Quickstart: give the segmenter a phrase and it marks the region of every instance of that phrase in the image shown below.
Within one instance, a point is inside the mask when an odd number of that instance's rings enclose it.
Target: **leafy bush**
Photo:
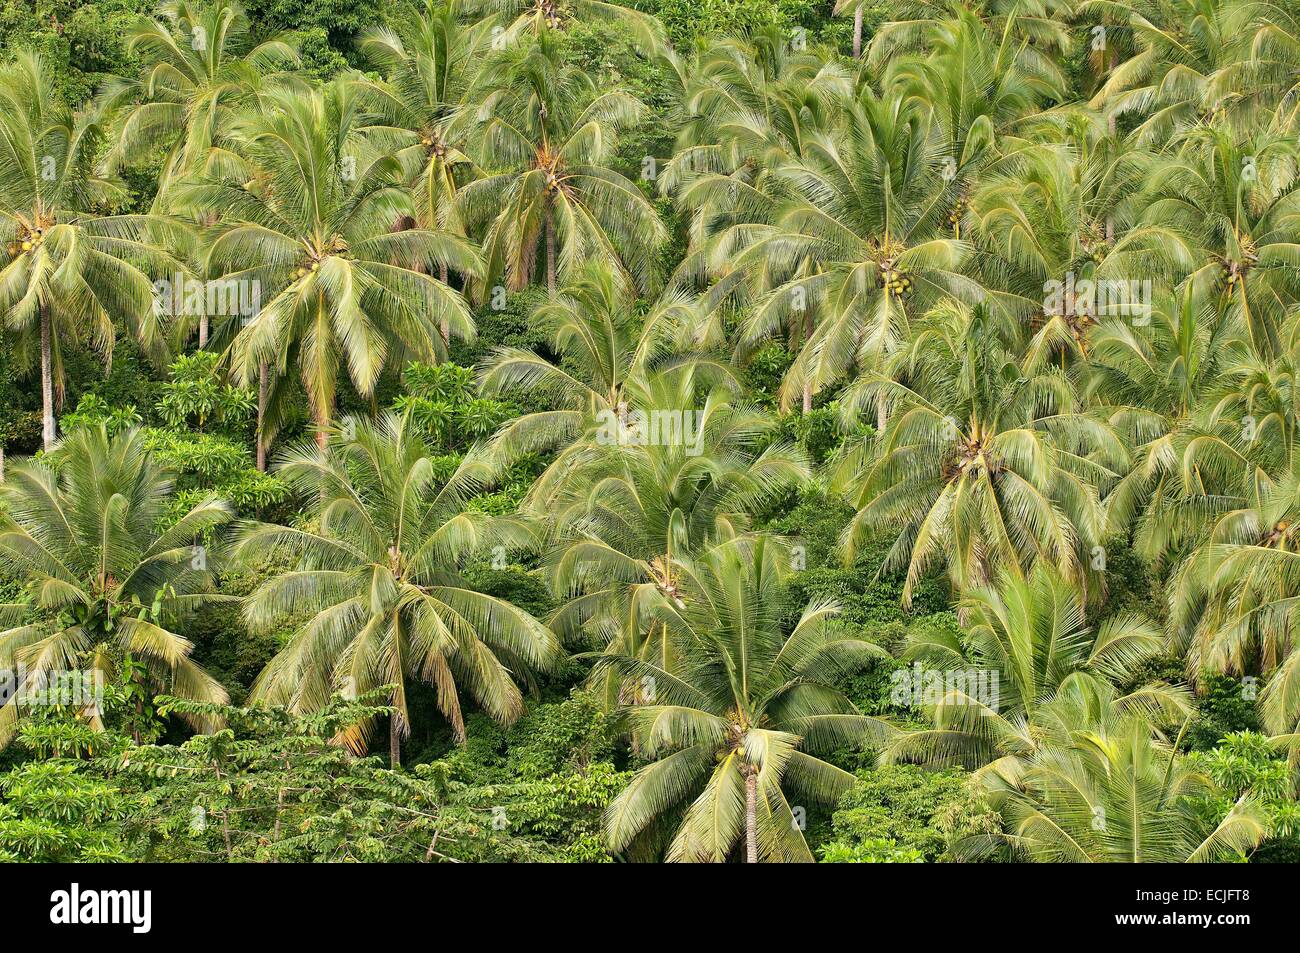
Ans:
[[[180,356],[171,366],[171,380],[160,385],[160,397],[157,403],[158,415],[172,428],[192,427],[201,432],[211,423],[217,423],[225,432],[240,433],[246,429],[256,408],[256,396],[251,390],[238,388],[222,382],[217,369],[218,355],[208,351],[200,351]]]
[[[1188,759],[1191,767],[1208,775],[1222,791],[1217,797],[1196,799],[1197,809],[1210,829],[1218,824],[1241,798],[1248,796],[1263,807],[1269,826],[1269,835],[1255,857],[1261,861],[1295,863],[1300,860],[1300,808],[1295,801],[1292,773],[1287,762],[1263,735],[1249,731],[1227,733],[1212,750],[1193,753]]]
[[[450,754],[445,761],[452,784],[478,791],[479,805],[495,807],[499,823],[524,837],[542,839],[562,860],[580,862],[610,859],[600,838],[599,821],[604,809],[630,779],[631,772],[620,770],[614,762],[616,733],[610,718],[588,693],[575,689],[561,701],[537,705],[509,730],[500,728],[481,715],[472,716],[466,745]]]
[[[393,409],[408,414],[430,441],[445,449],[462,449],[491,435],[503,423],[517,414],[518,410],[506,402],[476,397],[474,390],[474,377],[472,369],[449,362],[432,366],[416,363],[409,365],[404,373],[407,393],[394,400]]]
[[[936,861],[945,859],[949,846],[962,837],[999,831],[999,820],[971,787],[967,773],[958,770],[928,771],[914,765],[892,765],[858,773],[858,781],[841,799],[832,817],[833,841],[823,847],[823,858],[835,862],[908,862],[914,860]]]

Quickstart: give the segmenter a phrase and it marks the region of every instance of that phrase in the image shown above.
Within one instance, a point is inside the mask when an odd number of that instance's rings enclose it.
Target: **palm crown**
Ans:
[[[471,338],[475,331],[462,296],[432,275],[443,264],[470,275],[479,270],[473,250],[448,232],[417,228],[393,232],[392,225],[413,207],[396,158],[373,154],[359,136],[360,111],[355,89],[340,80],[315,93],[283,88],[267,94],[266,111],[243,119],[239,128],[252,172],[247,182],[232,176],[200,181],[183,189],[182,200],[189,208],[224,210],[208,255],[211,268],[229,280],[257,283],[262,307],[231,344],[231,360],[238,379],[254,379],[269,365],[280,384],[295,363],[317,422],[318,440],[324,443],[332,420],[337,380],[344,367],[358,393],[370,396],[384,368],[408,358],[430,359],[444,350],[436,321],[447,321],[453,334]],[[275,417],[263,424],[263,431],[275,432]]]
[[[48,67],[39,56],[23,53],[0,74],[0,236],[5,243],[0,276],[0,312],[7,326],[26,338],[39,334],[45,449],[51,448],[55,437],[54,405],[56,387],[61,395],[63,375],[62,346],[75,341],[90,340],[109,356],[119,328],[127,328],[153,358],[163,358],[167,349],[161,310],[155,307],[153,278],[181,271],[181,264],[161,246],[182,241],[180,228],[157,216],[103,213],[126,197],[119,185],[95,172],[94,157],[104,135],[96,112],[75,114],[59,101]]]
[[[24,601],[2,607],[8,628],[0,634],[0,661],[34,678],[84,667],[105,676],[115,676],[126,659],[133,659],[152,690],[198,701],[224,703],[227,691],[189,657],[193,644],[177,631],[194,610],[207,603],[231,599],[214,593],[218,549],[212,545],[212,532],[233,518],[231,507],[212,496],[175,518],[171,514],[173,478],[146,452],[140,431],[130,430],[110,439],[103,427],[76,429],[50,457],[13,466],[0,488],[6,511],[0,526],[0,561],[25,582]],[[0,707],[0,739],[7,742],[15,730],[20,695]],[[87,715],[98,726],[101,712],[92,709]],[[197,728],[210,726],[204,718],[196,720]]]
[[[606,812],[610,847],[621,851],[673,807],[692,797],[667,848],[671,860],[724,862],[743,836],[749,862],[812,860],[786,792],[794,790],[820,801],[831,801],[851,783],[853,777],[808,752],[868,733],[883,737],[888,728],[860,714],[830,683],[882,651],[837,631],[832,621],[837,609],[832,603],[808,604],[791,632],[782,630],[780,584],[789,555],[769,541],[740,539],[722,543],[696,560],[678,562],[676,591],[660,595],[658,608],[684,662],[676,674],[628,656],[605,655],[600,662],[634,682],[637,702],[624,709],[629,726],[652,764],[640,770]]]
[[[492,546],[527,543],[529,534],[511,520],[494,519],[465,507],[470,496],[484,485],[489,472],[481,457],[472,452],[447,472],[441,471],[407,418],[389,414],[374,422],[349,420],[344,436],[325,450],[301,448],[285,456],[280,472],[317,499],[317,525],[307,530],[262,523],[245,526],[237,547],[242,554],[281,552],[294,561],[294,568],[265,582],[247,601],[244,614],[252,627],[269,630],[291,619],[305,619],[253,687],[254,698],[306,713],[320,709],[338,692],[355,697],[383,686],[393,686],[390,744],[394,763],[398,762],[401,735],[408,732],[407,680],[416,679],[434,686],[438,705],[459,741],[465,739],[461,692],[468,692],[487,713],[508,725],[521,714],[523,699],[514,679],[549,669],[558,658],[558,643],[550,630],[510,603],[474,590],[460,575],[466,560]],[[362,724],[352,736],[358,744],[370,726]]]

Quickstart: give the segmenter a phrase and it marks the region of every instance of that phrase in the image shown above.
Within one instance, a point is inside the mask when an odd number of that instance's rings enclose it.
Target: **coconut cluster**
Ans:
[[[18,254],[31,251],[40,245],[44,236],[44,228],[37,226],[29,230],[25,228],[21,229],[18,238],[8,244],[7,249],[10,257],[16,257]]]
[[[430,155],[445,156],[446,149],[445,144],[431,133],[427,133],[421,136],[421,145]]]
[[[882,270],[879,282],[880,286],[888,293],[900,298],[909,295],[913,289],[913,282],[906,267],[902,266],[893,267],[887,266]]]
[[[1107,239],[1104,227],[1096,221],[1088,221],[1080,229],[1078,240],[1083,252],[1096,264],[1101,264],[1109,253],[1111,248],[1111,243]]]
[[[1243,253],[1241,262],[1226,259],[1223,264],[1223,269],[1227,276],[1228,291],[1233,291],[1238,282],[1243,281],[1246,274],[1257,261],[1258,257],[1251,242],[1243,237],[1241,244]]]
[[[948,217],[948,224],[956,230],[959,226],[963,217],[969,209],[969,204],[964,197],[959,197],[953,209]]]
[[[1261,545],[1272,548],[1291,548],[1295,542],[1296,530],[1289,519],[1281,519],[1275,523],[1274,527],[1261,539]]]
[[[295,270],[296,277],[300,279],[306,277],[310,274],[319,271],[322,260],[326,257],[336,257],[345,260],[354,260],[354,256],[350,252],[346,240],[340,237],[336,237],[322,250],[310,253],[314,256]]]

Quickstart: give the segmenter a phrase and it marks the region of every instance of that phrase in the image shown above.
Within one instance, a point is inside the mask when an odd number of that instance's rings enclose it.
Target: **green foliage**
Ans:
[[[178,357],[170,367],[171,379],[160,386],[157,413],[170,428],[192,427],[201,432],[214,423],[225,431],[244,431],[255,409],[255,395],[247,389],[236,388],[222,381],[217,368],[219,356],[211,351],[199,351]]]
[[[88,98],[102,74],[129,73],[132,61],[126,45],[129,28],[139,15],[150,10],[154,4],[148,0],[6,0],[0,7],[0,49],[11,50],[26,48],[41,51],[56,70],[63,93],[73,102]]]
[[[178,513],[196,500],[214,493],[229,501],[240,513],[273,519],[280,511],[279,506],[291,498],[291,488],[275,475],[257,471],[252,465],[245,446],[227,437],[190,431],[147,428],[144,432],[145,444],[158,460],[179,475],[178,492],[174,501],[173,513]]]
[[[442,450],[462,450],[477,441],[485,439],[497,430],[501,424],[517,414],[517,409],[507,402],[477,397],[474,392],[474,377],[472,369],[449,362],[433,366],[417,363],[408,366],[404,374],[407,393],[400,395],[393,404],[393,409],[399,413],[408,414],[424,436],[435,446]]]
[[[1300,859],[1292,757],[1299,719],[1300,406],[1294,384],[1300,321],[1296,2],[1145,5],[1136,30],[1116,11],[863,3],[863,59],[850,59],[855,10],[823,0],[646,0],[460,3],[245,0],[228,49],[188,76],[190,14],[145,0],[0,0],[0,227],[1,667],[65,660],[106,675],[104,706],[1,714],[0,860],[317,861],[735,859],[746,851],[744,803],[755,776],[760,857],[831,861]],[[215,322],[197,351],[192,327],[152,308],[155,277],[257,277],[266,303],[252,322]],[[901,703],[893,689],[903,665],[934,673],[962,663],[1001,672],[1001,708]],[[703,405],[712,416],[697,448],[603,440],[610,413]],[[1081,298],[1044,301],[1049,283],[1103,275],[1151,280],[1140,323]],[[756,634],[795,676],[752,699],[708,679],[752,650]],[[785,824],[789,790],[825,796],[806,824]],[[411,434],[399,452],[355,440],[356,426]],[[1106,56],[1074,40],[1100,17],[1116,29]],[[726,550],[746,562],[761,547],[761,581],[710,562]],[[64,440],[42,437],[44,367]],[[404,772],[362,754],[387,730]],[[893,762],[982,766],[976,777]],[[287,707],[231,708],[226,693]],[[258,472],[258,432],[276,451]],[[1099,830],[1097,810],[1132,822]]]
[[[1213,748],[1222,738],[1258,732],[1261,726],[1256,702],[1259,689],[1259,679],[1250,680],[1206,673],[1197,685],[1197,716],[1189,726],[1184,737],[1184,745],[1189,751],[1204,751]]]
[[[1256,856],[1259,861],[1294,863],[1300,860],[1300,808],[1295,801],[1293,774],[1287,762],[1264,736],[1252,731],[1239,731],[1225,734],[1214,748],[1192,754],[1188,759],[1189,766],[1209,776],[1219,790],[1212,796],[1198,798],[1196,806],[1209,825],[1218,824],[1241,798],[1248,797],[1263,807],[1270,833]]]
[[[804,449],[813,463],[820,465],[832,457],[845,439],[837,407],[833,402],[823,407],[816,407],[807,413],[787,413],[780,418],[781,424],[775,435],[777,439],[797,443]]]
[[[737,34],[768,26],[787,28],[817,25],[824,22],[828,8],[808,0],[695,0],[647,0],[643,8],[651,11],[663,22],[670,38],[675,42],[705,41],[712,37]]]
[[[244,5],[249,17],[266,33],[323,30],[338,50],[348,49],[350,40],[366,28],[383,22],[384,10],[358,0],[324,0],[318,3],[304,4],[288,0],[250,0]]]
[[[125,750],[107,766],[136,803],[126,832],[145,859],[288,861],[407,861],[465,859],[477,851],[490,850],[515,858],[532,856],[532,848],[492,829],[489,812],[452,803],[443,773],[429,766],[408,775],[386,770],[376,758],[357,758],[332,740],[345,725],[382,713],[371,700],[337,701],[311,717],[293,717],[278,709],[203,708],[204,715],[219,717],[228,727],[177,746],[147,746]],[[164,710],[187,708],[184,703],[162,698]]]
[[[0,775],[0,858],[7,862],[116,862],[128,859],[123,823],[129,810],[120,788],[109,779],[88,769],[94,752],[125,743],[92,730],[90,726],[73,718],[56,714],[23,723],[16,746],[33,758]]]
[[[632,776],[615,765],[617,728],[591,695],[575,688],[566,699],[534,706],[515,726],[505,730],[476,715],[467,729],[468,742],[444,760],[453,789],[479,790],[480,804],[497,807],[500,820],[513,832],[543,840],[560,859],[577,862],[610,860],[600,835],[600,815]]]
[[[103,425],[112,436],[135,427],[143,421],[134,404],[112,407],[98,394],[91,392],[83,395],[74,410],[61,418],[60,425],[65,432],[81,428]]]
[[[71,862],[119,862],[127,859],[122,841],[121,826],[127,808],[120,791],[108,783],[82,775],[75,760],[57,759],[29,762],[0,777],[0,859],[6,862],[66,863]]]
[[[1204,672],[1196,682],[1195,712],[1185,727],[1179,726],[1182,750],[1194,752],[1213,750],[1223,737],[1236,733],[1259,732],[1261,725],[1257,702],[1260,680],[1256,678],[1242,678]],[[1180,660],[1166,655],[1146,660],[1121,685],[1122,690],[1131,691],[1143,684],[1157,681],[1178,684],[1186,680],[1186,665]]]
[[[150,416],[165,425],[143,429],[144,447],[177,476],[177,492],[171,504],[171,516],[177,517],[215,491],[244,515],[275,519],[292,496],[288,486],[276,476],[257,471],[250,460],[247,438],[254,400],[250,392],[222,383],[217,372],[217,354],[200,351],[179,357],[170,367],[170,379],[156,384]],[[74,411],[63,415],[59,423],[65,432],[103,425],[113,436],[141,424],[145,418],[135,402],[112,403],[109,395],[121,394],[120,385],[83,393]]]
[[[474,316],[478,334],[472,342],[453,341],[450,351],[451,359],[464,366],[476,366],[495,349],[504,345],[531,351],[544,351],[547,341],[545,329],[532,320],[532,315],[546,297],[544,288],[529,287],[521,291],[493,290],[485,304],[475,310]]]
[[[831,862],[931,862],[949,859],[949,846],[964,837],[997,831],[999,821],[971,784],[969,774],[956,770],[928,771],[915,765],[890,765],[858,772],[856,783],[840,800],[831,820],[834,839],[821,848],[822,859]]]
[[[820,859],[827,863],[921,863],[926,861],[921,851],[915,848],[903,847],[888,839],[882,838],[872,838],[861,842],[850,844],[840,841],[836,841],[822,846],[819,851]]]

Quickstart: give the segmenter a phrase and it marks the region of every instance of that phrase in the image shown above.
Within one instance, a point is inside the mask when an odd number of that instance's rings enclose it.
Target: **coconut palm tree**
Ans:
[[[691,216],[690,249],[674,273],[673,284],[680,289],[706,291],[704,311],[710,320],[701,323],[695,337],[702,347],[728,344],[727,320],[748,308],[764,286],[752,268],[737,268],[737,256],[762,228],[776,223],[787,188],[778,171],[797,157],[815,136],[832,132],[851,95],[852,84],[843,66],[823,51],[793,48],[784,32],[774,27],[753,31],[744,38],[729,39],[700,54],[690,68],[682,95],[682,112],[677,153],[666,168],[659,185]],[[778,318],[778,326],[787,331],[793,344],[806,340],[815,321],[809,308],[795,308]],[[738,350],[742,359],[756,342],[744,340]],[[805,411],[811,407],[811,387],[804,387]]]
[[[1092,104],[1117,117],[1130,117],[1137,122],[1132,135],[1142,145],[1158,144],[1210,117],[1245,128],[1255,123],[1261,96],[1271,91],[1269,83],[1254,84],[1256,76],[1239,68],[1251,59],[1251,48],[1264,26],[1286,24],[1286,13],[1270,3],[1253,0],[1233,0],[1223,3],[1206,0],[1137,0],[1133,2],[1091,0],[1083,6],[1084,12],[1104,14],[1130,36],[1135,54],[1112,68]]]
[[[229,136],[238,111],[252,102],[267,83],[275,81],[300,64],[292,42],[275,34],[256,44],[252,39],[252,25],[242,6],[233,0],[188,3],[183,0],[171,0],[159,5],[156,17],[141,17],[128,34],[128,49],[141,63],[141,74],[135,78],[109,77],[99,95],[109,109],[116,111],[113,143],[104,163],[109,169],[147,159],[160,149],[166,154],[159,176],[158,207],[165,208],[165,189],[187,175],[202,174],[210,164],[239,163],[238,153],[230,148]]]
[[[470,99],[480,67],[491,47],[490,18],[466,25],[461,22],[457,2],[430,0],[422,11],[410,15],[394,26],[373,27],[362,36],[358,48],[383,71],[384,81],[358,77],[363,99],[373,116],[364,127],[365,134],[385,151],[392,152],[404,170],[415,196],[414,227],[432,231],[444,231],[464,239],[466,232],[457,200],[460,184],[477,173],[467,153],[474,107]],[[439,277],[446,284],[449,279],[444,266]],[[448,328],[442,327],[444,341],[448,341]]]
[[[664,637],[664,621],[644,612],[645,600],[674,587],[675,559],[686,559],[720,541],[751,531],[754,517],[811,477],[806,456],[798,448],[771,440],[776,420],[716,387],[697,407],[692,405],[699,378],[690,374],[662,375],[643,396],[649,404],[632,404],[624,421],[612,415],[597,439],[570,454],[565,471],[538,482],[523,503],[523,512],[546,524],[553,543],[549,566],[556,591],[564,601],[550,621],[560,636],[574,636],[585,629],[616,654],[655,659],[664,670],[676,671],[673,641]],[[682,412],[680,429],[665,428],[661,414]]]
[[[255,44],[251,38],[252,26],[243,8],[233,0],[193,4],[180,0],[161,4],[156,18],[142,17],[129,33],[128,48],[142,63],[142,74],[136,79],[111,78],[101,93],[109,106],[123,109],[115,124],[117,134],[107,160],[109,168],[143,158],[161,147],[167,155],[158,177],[162,190],[190,174],[202,174],[210,163],[238,162],[238,156],[230,148],[229,137],[238,112],[271,80],[300,63],[291,42],[275,35]]]
[[[444,320],[454,336],[471,339],[476,331],[463,297],[434,276],[444,266],[463,274],[479,273],[477,254],[466,242],[446,231],[415,228],[392,232],[393,222],[416,211],[399,162],[393,156],[372,153],[357,131],[362,119],[356,86],[338,79],[315,92],[283,87],[265,94],[263,111],[241,119],[235,130],[253,177],[212,177],[179,187],[176,200],[198,214],[219,213],[221,217],[207,253],[208,270],[228,281],[254,283],[262,307],[236,335],[228,353],[235,378],[242,383],[258,380],[267,398],[259,401],[260,460],[279,426],[278,404],[286,395],[290,368],[296,366],[316,423],[317,440],[323,447],[332,425],[338,379],[345,366],[351,384],[361,396],[370,396],[383,371],[411,359],[429,360],[446,353],[437,323]]]
[[[234,599],[215,593],[218,550],[212,544],[213,533],[234,517],[229,504],[210,496],[176,517],[173,476],[146,452],[142,432],[132,429],[110,438],[102,426],[74,429],[51,455],[12,464],[0,489],[5,514],[0,521],[0,562],[8,573],[24,582],[23,599],[0,607],[6,629],[0,633],[0,666],[23,673],[24,687],[77,670],[89,670],[101,678],[115,678],[123,667],[152,691],[205,702],[226,703],[226,690],[189,657],[194,644],[179,632],[193,611],[206,604]],[[24,697],[21,689],[0,706],[0,744],[12,739]],[[102,728],[99,710],[90,704],[84,714],[95,727]],[[211,726],[199,719],[194,727]]]
[[[645,404],[644,391],[655,376],[687,365],[701,371],[700,382],[730,380],[730,373],[701,355],[683,363],[679,354],[694,313],[690,299],[670,292],[643,313],[618,269],[598,261],[589,263],[533,311],[533,323],[546,333],[548,355],[509,346],[495,348],[479,367],[479,386],[486,395],[514,397],[543,408],[525,413],[506,424],[492,439],[493,456],[504,466],[530,452],[561,451],[549,469],[556,474],[569,467],[566,449],[590,444],[602,420],[612,414],[625,417],[629,407]]]
[[[465,740],[464,693],[502,724],[512,724],[523,711],[523,698],[514,680],[551,669],[562,653],[554,634],[522,609],[473,589],[460,574],[467,558],[492,546],[526,543],[531,537],[517,522],[466,508],[470,497],[485,486],[489,470],[479,453],[471,452],[448,472],[441,472],[408,417],[389,413],[373,422],[348,418],[341,436],[324,449],[310,445],[294,449],[281,460],[279,474],[316,499],[316,525],[309,529],[258,523],[243,526],[235,555],[254,562],[276,553],[292,558],[293,568],[266,579],[245,602],[245,620],[257,631],[272,631],[290,621],[295,627],[288,643],[257,679],[251,697],[298,712],[318,711],[336,693],[359,695],[390,685],[392,690],[389,742],[391,764],[399,764],[401,737],[410,732],[408,686],[413,679],[430,685],[458,743]],[[348,739],[359,747],[372,726],[357,725]]]
[[[1225,127],[1204,125],[1190,129],[1178,140],[1176,154],[1153,168],[1143,216],[1144,231],[1162,255],[1172,260],[1201,297],[1216,300],[1219,309],[1242,322],[1254,351],[1267,360],[1278,353],[1280,332],[1300,291],[1300,247],[1295,240],[1300,223],[1300,176],[1294,137],[1265,129],[1238,135]]]
[[[861,57],[863,48],[864,8],[865,4],[859,0],[837,0],[833,10],[833,14],[840,15],[851,9],[854,17],[852,40],[852,54],[854,58]]]
[[[292,43],[273,35],[255,44],[251,38],[252,27],[242,7],[231,0],[192,3],[176,0],[160,5],[157,18],[142,17],[129,33],[128,50],[141,61],[142,71],[137,79],[110,78],[101,91],[102,102],[114,117],[114,142],[103,163],[109,170],[151,160],[158,151],[165,152],[153,208],[159,212],[169,211],[168,191],[187,176],[206,174],[212,167],[240,166],[243,161],[229,139],[235,118],[267,86],[300,64]],[[205,309],[199,316],[198,347],[207,345],[211,317]]]
[[[1300,69],[1300,25],[1294,12],[1278,5],[1269,4],[1249,42],[1249,55],[1220,69],[1213,79],[1226,97],[1235,95],[1247,89],[1254,105],[1265,115],[1272,109],[1272,121],[1279,130],[1294,132],[1300,116],[1300,85],[1297,81]]]
[[[813,393],[845,377],[854,367],[868,367],[895,348],[906,334],[909,314],[951,296],[974,302],[983,299],[984,290],[960,271],[970,245],[943,231],[958,194],[944,179],[945,164],[940,140],[925,113],[899,97],[879,97],[867,89],[848,109],[842,131],[806,142],[800,156],[776,171],[792,197],[781,205],[774,224],[748,226],[750,241],[736,256],[735,268],[749,276],[763,294],[744,318],[737,339],[750,348],[796,318],[811,314],[813,325],[786,376],[780,394],[784,406],[803,391]]]
[[[1295,705],[1290,684],[1295,678],[1295,646],[1296,607],[1300,592],[1300,533],[1300,478],[1293,469],[1278,480],[1257,479],[1254,485],[1255,495],[1217,517],[1203,542],[1182,561],[1171,578],[1169,629],[1174,648],[1185,657],[1189,677],[1194,678],[1205,672],[1269,675],[1281,671],[1264,702],[1274,731],[1290,730],[1295,724]]]
[[[588,261],[602,261],[625,273],[636,287],[644,292],[658,284],[657,253],[667,238],[667,229],[638,185],[613,167],[618,132],[645,116],[645,105],[619,88],[599,90],[590,74],[563,62],[555,40],[545,34],[532,44],[508,46],[494,55],[485,67],[477,119],[483,125],[474,154],[485,175],[460,189],[461,208],[471,228],[482,229],[487,268],[482,286],[488,288],[501,277],[515,290],[532,282],[540,248],[544,258],[547,289],[554,292],[558,280],[571,280]]]
[[[620,852],[657,825],[675,828],[666,855],[670,861],[725,862],[742,840],[746,862],[812,861],[787,791],[829,803],[850,785],[854,777],[811,753],[884,736],[889,730],[885,724],[857,713],[832,683],[882,651],[839,630],[833,622],[838,607],[828,602],[809,603],[790,632],[783,629],[780,583],[790,560],[775,541],[761,537],[730,540],[689,561],[675,558],[675,584],[661,591],[651,611],[661,614],[683,662],[676,674],[634,657],[603,655],[598,664],[636,684],[636,702],[621,711],[649,764],[638,771],[605,812],[606,839],[611,849]],[[687,805],[680,817],[670,813],[679,805]]]
[[[1270,831],[1266,815],[1247,797],[1234,802],[1217,824],[1210,825],[1195,811],[1194,798],[1221,794],[1212,781],[1185,760],[1140,711],[1115,704],[1104,687],[1082,680],[1065,683],[1059,696],[1046,707],[1038,749],[1025,761],[1006,760],[983,772],[980,780],[1003,819],[1004,834],[966,842],[963,853],[975,854],[991,842],[1009,846],[1014,857],[1034,862],[1081,863],[1193,863],[1242,861]]]
[[[1103,318],[1086,331],[1087,359],[1083,371],[1087,393],[1134,450],[1134,463],[1105,497],[1108,533],[1132,538],[1138,552],[1156,566],[1168,556],[1183,554],[1203,538],[1211,519],[1236,505],[1248,480],[1247,458],[1264,470],[1272,469],[1269,441],[1242,440],[1242,423],[1254,410],[1251,354],[1234,321],[1222,319],[1212,302],[1202,301],[1188,284],[1179,292],[1158,294],[1147,318],[1138,322],[1129,317]],[[1263,414],[1266,435],[1273,427],[1272,418]]]
[[[676,149],[660,182],[664,193],[678,195],[682,205],[707,220],[696,224],[696,241],[719,227],[706,221],[722,213],[724,204],[745,209],[753,216],[756,202],[771,202],[763,178],[772,168],[798,155],[808,135],[833,129],[853,85],[848,71],[823,49],[794,47],[785,32],[775,27],[757,28],[742,37],[725,37],[692,60],[671,59],[681,73],[679,130]],[[699,186],[693,196],[687,187],[721,174],[729,188]],[[726,196],[724,192],[742,191],[742,196]],[[756,195],[743,191],[743,185],[749,185]]]
[[[1130,680],[1145,662],[1159,656],[1166,646],[1161,629],[1134,613],[1112,615],[1095,628],[1088,624],[1079,590],[1051,566],[1040,562],[1026,576],[1007,568],[994,583],[968,592],[959,603],[965,622],[961,635],[939,628],[925,629],[910,639],[902,659],[914,667],[902,670],[907,677],[900,700],[916,701],[930,713],[934,727],[898,734],[883,755],[888,762],[910,761],[935,766],[959,765],[973,770],[989,765],[1004,771],[1008,763],[1032,758],[1038,750],[1043,710],[1073,681],[1093,681],[1105,687]],[[1115,693],[1109,703],[1119,709],[1131,709],[1166,718],[1185,717],[1190,705],[1185,691],[1155,682],[1121,696]]]
[[[893,18],[876,28],[870,48],[872,63],[884,62],[898,54],[906,54],[922,49],[956,20],[968,15],[976,17],[993,34],[1011,36],[1020,49],[1017,54],[1028,61],[1060,54],[1071,48],[1071,27],[1066,21],[1071,9],[1060,0],[994,0],[973,6],[951,0],[905,0],[889,6],[888,13]]]
[[[1141,293],[1162,271],[1146,252],[1151,233],[1134,227],[1126,201],[1139,186],[1151,160],[1145,154],[1118,146],[1106,134],[1098,116],[1082,111],[1061,111],[1025,124],[1026,137],[1002,141],[1010,156],[991,164],[987,174],[964,203],[964,217],[990,282],[1005,290],[1006,310],[1024,319],[1035,335],[1026,352],[1030,364],[1079,361],[1087,352],[1089,330],[1105,318],[1121,317],[1143,326],[1152,302]]]
[[[160,362],[168,352],[161,309],[156,306],[153,280],[183,271],[180,262],[162,248],[183,244],[183,229],[156,215],[106,214],[128,199],[123,186],[96,173],[93,158],[104,136],[98,111],[75,114],[59,99],[50,67],[36,54],[22,53],[0,72],[0,237],[4,244],[0,268],[0,317],[25,340],[38,337],[44,447],[51,450],[56,438],[55,406],[63,391],[63,348],[88,339],[109,359],[120,328],[129,331],[150,357]]]
[[[562,31],[579,22],[603,22],[615,25],[629,32],[639,44],[641,52],[648,56],[660,51],[667,45],[663,26],[654,16],[619,4],[600,0],[472,0],[471,9],[484,12],[500,21],[499,43],[525,42],[529,35],[540,38],[554,31]]]
[[[1039,46],[1026,43],[1020,32],[982,20],[979,11],[956,5],[948,17],[926,24],[922,30],[915,23],[905,32],[884,28],[872,47],[870,61],[883,69],[882,83],[892,94],[914,98],[930,108],[946,143],[945,154],[955,159],[955,175],[965,178],[986,159],[982,154],[995,136],[1006,135],[1026,120],[1036,118],[1044,104],[1065,101],[1068,82],[1058,62]],[[898,43],[905,36],[924,36],[923,46],[910,53],[901,52],[910,46]]]
[[[1050,367],[1034,373],[1022,366],[1016,345],[1019,329],[996,321],[987,309],[947,305],[920,321],[907,341],[877,372],[863,375],[845,391],[840,403],[850,420],[867,409],[885,405],[890,419],[883,432],[855,441],[832,467],[831,484],[845,492],[857,511],[842,538],[850,554],[874,532],[897,534],[882,571],[906,568],[905,603],[923,574],[936,562],[945,563],[954,588],[961,591],[987,584],[1003,569],[1018,571],[1041,559],[1052,562],[1073,581],[1085,583],[1096,547],[1102,543],[1103,513],[1098,496],[1127,469],[1128,451],[1109,422],[1084,405],[1065,373]]]

